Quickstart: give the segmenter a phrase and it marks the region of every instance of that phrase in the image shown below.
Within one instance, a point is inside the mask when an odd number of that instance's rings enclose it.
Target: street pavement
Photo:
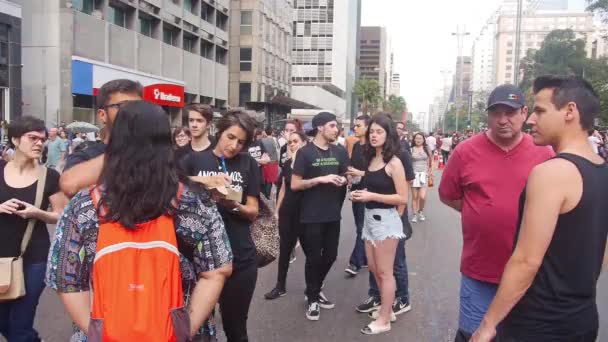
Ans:
[[[459,267],[462,242],[459,214],[443,205],[439,201],[436,188],[430,188],[426,212],[427,222],[415,224],[413,238],[406,243],[406,250],[412,311],[399,316],[389,333],[373,337],[361,335],[360,329],[370,322],[367,316],[356,312],[355,306],[367,298],[368,280],[368,270],[363,270],[356,278],[347,278],[344,273],[354,242],[355,234],[350,201],[345,201],[338,258],[325,283],[324,293],[337,304],[334,310],[322,310],[319,322],[312,322],[305,319],[306,305],[304,299],[304,255],[298,248],[296,262],[291,265],[287,285],[287,295],[274,301],[266,301],[262,296],[274,286],[276,279],[276,262],[260,270],[248,323],[250,341],[304,342],[309,341],[335,341],[430,342],[453,341],[458,319]],[[41,299],[36,320],[36,326],[45,342],[67,342],[71,333],[71,324],[55,293],[47,290]],[[608,278],[603,274],[598,285],[598,303],[601,327],[599,341],[608,341]]]

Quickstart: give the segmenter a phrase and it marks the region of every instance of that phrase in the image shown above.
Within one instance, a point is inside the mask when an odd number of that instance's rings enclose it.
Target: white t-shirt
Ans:
[[[589,142],[594,152],[594,153],[598,154],[599,152],[599,145],[601,142],[599,138],[595,136],[589,136],[588,139]]]
[[[442,139],[442,144],[441,149],[445,151],[450,151],[451,149],[452,143],[452,139],[451,137],[447,137]]]
[[[430,136],[426,138],[426,143],[430,151],[434,151],[436,150],[436,146],[437,142],[435,137],[434,136]]]

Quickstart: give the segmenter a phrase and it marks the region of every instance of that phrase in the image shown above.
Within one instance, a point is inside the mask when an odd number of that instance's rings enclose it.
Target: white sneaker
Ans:
[[[426,220],[426,217],[425,216],[421,211],[418,215],[420,221],[422,222]]]
[[[411,220],[412,223],[417,223],[418,221],[418,214],[413,214],[413,216]]]

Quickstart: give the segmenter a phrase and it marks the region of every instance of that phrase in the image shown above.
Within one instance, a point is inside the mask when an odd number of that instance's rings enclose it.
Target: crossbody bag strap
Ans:
[[[39,172],[37,184],[36,191],[34,206],[40,209],[42,203],[44,190],[46,181],[47,171],[46,167],[42,166],[39,166]],[[38,221],[34,218],[30,218],[28,221],[27,227],[22,240],[21,245],[21,257],[24,254],[30,241],[36,221]]]

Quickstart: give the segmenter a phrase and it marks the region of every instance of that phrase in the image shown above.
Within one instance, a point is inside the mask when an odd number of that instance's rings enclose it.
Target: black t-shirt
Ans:
[[[21,242],[26,229],[28,220],[24,219],[17,215],[0,214],[0,257],[11,257],[19,255]],[[35,225],[31,239],[24,256],[24,263],[37,263],[46,262],[50,246],[49,234],[45,223],[38,220]],[[0,160],[0,199],[0,203],[15,198],[34,205],[35,200],[37,181],[25,188],[13,188],[7,185],[4,178],[4,172],[7,162]],[[41,208],[45,210],[50,206],[49,197],[59,192],[59,173],[52,169],[47,169],[47,175]]]
[[[185,146],[176,149],[174,154],[175,156],[175,160],[178,161],[182,160],[184,157],[191,153],[203,152],[211,149],[215,148],[216,144],[216,141],[214,137],[210,136],[208,138],[210,142],[210,144],[208,147],[201,151],[195,151],[192,147],[191,143]]]
[[[356,169],[362,171],[366,172],[368,165],[366,158],[364,154],[364,146],[360,142],[356,142],[353,146],[352,152],[350,160],[350,165]],[[363,189],[363,179],[358,184],[354,184],[351,186],[351,190],[358,190]]]
[[[244,268],[256,262],[256,253],[255,246],[250,233],[250,228],[251,222],[240,216],[235,212],[224,208],[218,205],[219,212],[223,218],[234,256],[233,265],[234,269]],[[226,168],[232,181],[231,187],[235,190],[243,192],[243,198],[241,203],[245,204],[248,196],[259,197],[260,189],[260,184],[258,180],[260,179],[260,172],[256,162],[248,153],[241,153],[231,159],[225,159]],[[223,173],[222,164],[219,158],[213,154],[212,149],[207,151],[194,153],[187,156],[184,164],[189,175],[206,176],[215,176]]]
[[[64,170],[65,171],[78,164],[92,159],[104,153],[106,146],[104,143],[95,141],[86,141],[81,143],[74,149],[73,153],[68,155],[66,161],[65,165]]]
[[[314,143],[310,143],[298,150],[293,170],[293,174],[301,176],[304,180],[332,174],[337,175],[342,175],[346,172],[349,161],[347,151],[342,147],[331,144],[327,150],[320,149]],[[301,223],[321,223],[341,221],[341,207],[344,199],[345,191],[345,187],[338,187],[328,184],[322,184],[302,191],[302,202],[300,214],[300,219]]]
[[[264,146],[261,141],[256,141],[252,143],[251,143],[248,149],[248,154],[258,162],[261,158],[264,153],[266,153],[266,150]]]
[[[284,144],[280,149],[279,166],[282,168],[284,164],[287,160],[288,159],[287,144]]]
[[[291,190],[291,178],[293,171],[291,164],[292,164],[292,159],[287,159],[282,169],[280,178],[285,184],[285,192],[284,196],[283,201],[279,210],[279,214],[283,216],[289,216],[298,214],[300,209],[301,203],[301,192],[295,192]]]

